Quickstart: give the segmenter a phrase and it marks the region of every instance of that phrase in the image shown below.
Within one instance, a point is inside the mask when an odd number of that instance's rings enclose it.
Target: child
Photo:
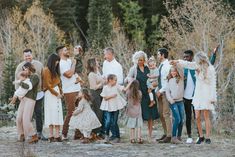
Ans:
[[[83,65],[81,56],[83,51],[81,46],[79,45],[78,45],[74,47],[74,59],[76,60],[75,71],[76,79],[76,83],[84,83],[80,76],[78,75],[82,73],[82,69]]]
[[[150,101],[150,103],[149,107],[152,107],[155,103],[152,91],[154,90],[152,89],[157,89],[153,87],[152,84],[153,83],[155,82],[156,83],[158,82],[157,77],[159,76],[159,72],[157,67],[156,66],[156,62],[154,57],[152,57],[154,56],[150,57],[148,61],[148,65],[150,72],[148,75],[149,79],[148,77],[147,83],[148,91],[151,103]]]
[[[129,89],[127,92],[128,104],[126,112],[128,118],[127,123],[127,127],[130,128],[130,141],[131,143],[135,143],[135,128],[137,128],[137,134],[138,138],[137,142],[142,145],[143,141],[141,137],[141,127],[143,126],[143,122],[141,108],[141,100],[142,94],[140,90],[139,89],[139,82],[136,80],[134,80],[131,84]]]
[[[88,90],[86,89],[82,89],[82,90],[79,94],[79,96],[81,97],[81,101],[80,99],[78,106],[73,113],[73,115],[71,118],[69,126],[74,129],[79,129],[83,134],[84,135],[84,139],[82,143],[90,143],[89,138],[91,134],[92,129],[98,128],[102,125],[101,124],[96,116],[96,115],[92,110],[90,106],[90,104],[91,98]]]
[[[170,103],[170,107],[172,111],[174,121],[173,119],[172,135],[172,138],[171,143],[176,144],[180,144],[181,142],[181,137],[183,125],[184,117],[184,106],[183,101],[184,89],[183,70],[178,70],[176,67],[172,66],[170,70],[169,74],[167,78],[168,79],[168,83],[166,87],[166,95],[167,99]]]
[[[119,112],[119,110],[123,109],[126,105],[126,101],[124,99],[121,95],[121,91],[128,89],[123,87],[117,84],[117,79],[116,75],[112,74],[109,74],[107,78],[107,85],[104,86],[101,94],[100,94],[103,98],[100,108],[103,112],[104,125],[105,135],[105,139],[108,144],[109,142],[109,132],[111,125],[114,129],[115,127],[115,132],[117,132],[117,135],[111,135],[115,137],[114,138],[113,142],[119,142],[120,138],[119,131],[119,127],[117,121],[118,121],[118,117],[117,116]]]
[[[32,82],[31,84],[29,77],[28,79],[28,74],[24,71],[23,71],[19,73],[19,79],[13,82],[15,84],[19,84],[19,88],[15,91],[14,96],[13,96],[11,101],[10,104],[15,104],[15,103],[17,99],[18,97],[18,99],[22,99],[27,93],[28,91],[32,89]],[[28,89],[22,88],[22,86],[28,86]]]

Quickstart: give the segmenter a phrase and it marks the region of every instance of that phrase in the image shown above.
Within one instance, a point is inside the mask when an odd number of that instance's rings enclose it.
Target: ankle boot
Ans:
[[[29,141],[29,144],[37,143],[38,142],[38,138],[36,133],[35,135],[33,135]]]

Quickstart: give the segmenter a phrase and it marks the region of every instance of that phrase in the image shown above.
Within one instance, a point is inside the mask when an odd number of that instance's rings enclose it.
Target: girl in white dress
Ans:
[[[74,129],[78,129],[83,133],[84,137],[83,143],[90,143],[89,138],[92,130],[100,127],[101,125],[101,124],[96,115],[91,108],[90,105],[91,98],[88,90],[87,89],[83,89],[79,94],[79,96],[81,99],[79,102],[78,106],[73,113],[73,116],[72,116],[69,124],[70,128]]]
[[[192,103],[194,105],[197,123],[198,130],[200,136],[197,141],[197,144],[201,144],[204,140],[201,123],[201,114],[203,110],[206,128],[206,138],[205,142],[208,144],[212,143],[211,142],[210,137],[211,125],[209,116],[210,110],[214,110],[214,104],[217,100],[216,91],[216,73],[214,68],[210,63],[206,54],[202,52],[199,52],[194,56],[195,62],[189,62],[181,60],[171,62],[172,64],[176,64],[178,63],[179,65],[189,69],[195,69],[196,71],[196,83],[194,95]]]

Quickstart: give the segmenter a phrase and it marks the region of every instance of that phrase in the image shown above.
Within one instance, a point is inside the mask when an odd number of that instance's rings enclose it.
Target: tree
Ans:
[[[120,3],[119,4],[123,12],[123,17],[124,23],[123,21],[124,27],[126,32],[130,38],[136,45],[138,49],[144,49],[145,45],[145,38],[144,40],[145,35],[146,21],[141,13],[141,9],[142,9],[138,4],[138,2],[129,1],[129,2],[124,1]]]
[[[106,46],[104,45],[105,41],[109,39],[111,34],[112,26],[112,12],[111,7],[110,0],[98,0],[100,1],[94,0],[90,0],[89,2],[88,17],[88,21],[89,25],[88,34],[91,44],[92,42],[92,47],[102,47]]]

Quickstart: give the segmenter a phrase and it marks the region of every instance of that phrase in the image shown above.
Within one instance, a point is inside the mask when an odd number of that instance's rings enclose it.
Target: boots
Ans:
[[[182,142],[176,137],[172,137],[171,142],[173,144],[182,144]]]
[[[38,138],[37,134],[36,134],[32,136],[30,140],[29,138],[29,142],[28,140],[29,144],[37,143],[38,142]]]

